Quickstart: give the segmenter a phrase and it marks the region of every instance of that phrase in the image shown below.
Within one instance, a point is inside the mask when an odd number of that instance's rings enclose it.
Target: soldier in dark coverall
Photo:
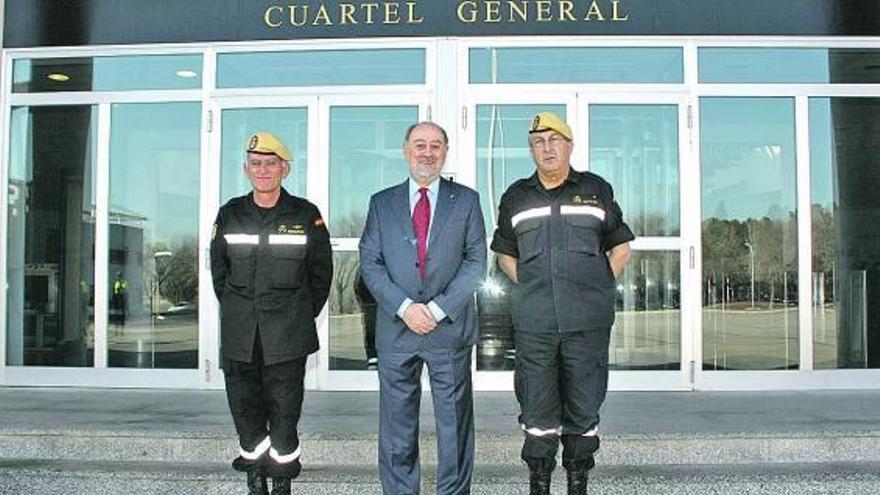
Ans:
[[[211,245],[211,263],[214,288],[220,302],[222,355],[228,402],[239,439],[240,455],[233,462],[233,469],[247,472],[249,494],[268,494],[267,476],[272,478],[272,495],[290,495],[290,481],[300,473],[300,447],[297,429],[303,398],[305,368],[308,355],[319,349],[315,320],[328,298],[332,275],[332,255],[328,232],[318,208],[307,200],[289,195],[280,185],[290,171],[292,155],[286,146],[271,134],[260,132],[250,137],[244,170],[252,185],[252,193],[231,200],[220,208],[214,227]]]
[[[593,455],[599,448],[599,409],[606,395],[608,371],[608,351],[616,293],[615,280],[630,258],[629,243],[634,237],[613,197],[612,187],[598,175],[573,170],[569,161],[573,147],[571,128],[554,114],[544,111],[533,118],[529,133],[529,143],[537,173],[511,185],[501,199],[498,224],[491,247],[498,255],[499,265],[515,284],[512,292],[516,355],[515,390],[521,409],[520,421],[525,436],[521,454],[530,471],[530,495],[548,495],[559,443],[563,444],[562,463],[567,470],[568,495],[586,495],[588,472],[594,465]]]

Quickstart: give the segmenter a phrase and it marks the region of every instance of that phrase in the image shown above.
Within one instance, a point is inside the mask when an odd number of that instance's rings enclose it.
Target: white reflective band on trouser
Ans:
[[[269,235],[268,241],[270,245],[306,245],[307,241],[307,236],[300,234],[291,234],[287,235]]]
[[[270,450],[270,457],[277,462],[281,464],[284,464],[292,462],[299,458],[301,454],[301,448],[299,447],[293,452],[289,454],[284,455],[280,455],[273,446]]]
[[[603,221],[605,220],[606,213],[603,209],[593,206],[582,205],[582,206],[564,205],[560,209],[560,213],[563,215],[591,215]]]
[[[593,429],[592,429],[582,434],[581,436],[590,437],[598,436],[599,429],[597,424]]]
[[[224,238],[228,244],[238,244],[259,245],[259,235],[239,234],[224,234]]]
[[[523,211],[514,215],[511,219],[512,226],[514,227],[521,221],[533,218],[537,218],[541,217],[550,216],[551,210],[549,206],[545,207],[535,208]]]
[[[524,424],[520,427],[528,434],[534,436],[548,436],[552,435],[559,436],[561,433],[561,427],[553,429],[546,430],[538,428],[527,428]]]
[[[240,448],[240,454],[242,458],[249,460],[255,460],[262,456],[270,448],[271,442],[269,437],[267,436],[264,440],[257,445],[253,452],[248,452]]]

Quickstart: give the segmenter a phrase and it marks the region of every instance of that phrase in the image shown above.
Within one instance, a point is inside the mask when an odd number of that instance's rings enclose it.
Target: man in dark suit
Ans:
[[[469,495],[473,463],[474,431],[471,374],[471,353],[478,336],[474,292],[484,278],[486,266],[485,232],[478,194],[473,190],[440,177],[448,149],[448,138],[441,126],[423,121],[408,128],[403,149],[411,174],[405,182],[377,193],[371,198],[366,226],[360,242],[360,260],[363,279],[378,303],[376,339],[379,357],[380,413],[379,466],[384,495],[415,495],[419,493],[420,479],[418,438],[421,371],[424,363],[428,367],[434,407],[438,444],[437,495]]]

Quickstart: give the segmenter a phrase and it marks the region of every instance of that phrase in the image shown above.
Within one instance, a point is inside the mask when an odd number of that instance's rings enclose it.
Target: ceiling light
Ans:
[[[188,70],[181,70],[176,72],[176,75],[183,78],[192,78],[197,77],[198,73],[196,71]]]
[[[51,73],[47,75],[48,79],[59,82],[65,82],[70,80],[70,76],[67,75],[62,73]]]

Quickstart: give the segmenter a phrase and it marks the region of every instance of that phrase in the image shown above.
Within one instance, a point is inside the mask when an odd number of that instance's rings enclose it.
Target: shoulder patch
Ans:
[[[319,218],[315,219],[314,224],[315,227],[320,227],[324,226],[324,221],[322,217],[317,217]]]

